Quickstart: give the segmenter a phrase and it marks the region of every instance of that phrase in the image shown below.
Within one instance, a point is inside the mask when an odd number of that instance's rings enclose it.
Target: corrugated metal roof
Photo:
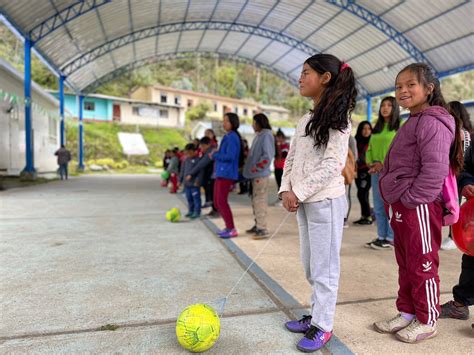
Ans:
[[[395,75],[402,66],[421,59],[431,64],[438,73],[445,74],[474,68],[474,6],[471,0],[434,0],[429,2],[413,0],[357,0],[267,0],[84,0],[38,0],[33,4],[27,0],[0,0],[0,13],[21,33],[35,42],[34,47],[58,73],[67,77],[67,82],[78,90],[87,92],[105,77],[109,78],[134,64],[148,63],[147,59],[177,56],[185,52],[204,52],[242,58],[269,68],[293,84],[297,83],[302,62],[312,54],[322,51],[331,53],[348,62],[355,72],[364,95],[373,95],[392,89]]]

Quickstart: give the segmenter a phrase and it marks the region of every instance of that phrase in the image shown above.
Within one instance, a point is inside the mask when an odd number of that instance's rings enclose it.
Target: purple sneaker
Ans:
[[[318,350],[324,347],[330,339],[332,335],[332,332],[326,332],[312,325],[306,333],[304,337],[298,342],[297,347],[299,351],[306,352],[313,352]]]
[[[299,320],[297,320],[289,321],[285,323],[285,327],[291,332],[296,333],[306,333],[309,329],[311,325],[311,321],[312,317],[309,315],[303,315],[303,317]]]
[[[225,230],[223,232],[219,233],[220,238],[226,239],[236,237],[238,236],[237,230],[234,228],[235,229]]]

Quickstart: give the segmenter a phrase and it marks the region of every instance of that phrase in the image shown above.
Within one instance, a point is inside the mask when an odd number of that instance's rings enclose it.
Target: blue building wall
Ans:
[[[85,97],[84,100],[83,115],[83,119],[88,119],[102,121],[112,121],[113,115],[113,101],[109,99],[90,97]],[[69,111],[74,117],[78,117],[78,98],[76,95],[65,93],[65,109]],[[87,107],[89,102],[94,104],[94,110],[86,110],[85,107]],[[59,98],[58,93],[53,93],[51,94],[57,98]]]

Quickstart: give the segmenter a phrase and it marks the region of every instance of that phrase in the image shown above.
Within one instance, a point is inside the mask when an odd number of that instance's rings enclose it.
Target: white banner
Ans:
[[[118,134],[119,140],[123,150],[123,153],[127,155],[148,155],[149,151],[143,138],[141,134],[137,133],[126,133],[120,132]]]

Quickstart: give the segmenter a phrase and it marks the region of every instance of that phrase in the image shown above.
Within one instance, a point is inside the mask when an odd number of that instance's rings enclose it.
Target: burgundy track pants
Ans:
[[[414,209],[407,209],[400,201],[386,207],[389,218],[390,224],[394,232],[394,242],[396,258],[399,268],[399,285],[398,298],[396,302],[397,309],[402,312],[416,315],[417,319],[424,324],[435,325],[440,313],[439,296],[440,295],[438,270],[439,262],[438,252],[440,247],[442,235],[442,206],[438,200],[431,203],[420,205]]]

